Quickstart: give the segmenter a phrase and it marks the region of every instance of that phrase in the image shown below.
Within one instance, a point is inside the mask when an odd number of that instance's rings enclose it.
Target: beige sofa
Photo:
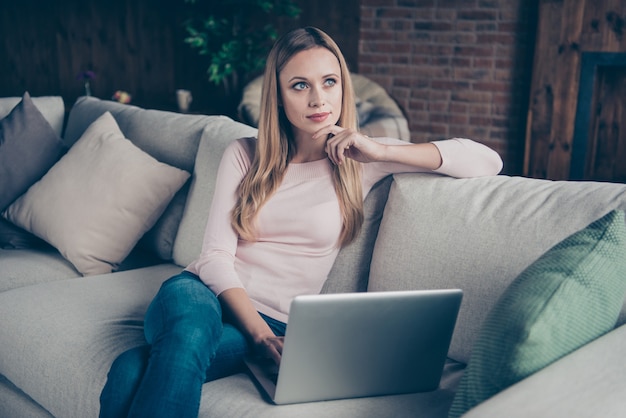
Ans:
[[[481,330],[518,276],[554,245],[615,209],[626,210],[626,185],[586,182],[555,182],[505,176],[471,179],[454,179],[430,174],[403,174],[379,182],[366,199],[366,219],[360,238],[340,252],[323,292],[372,291],[442,288],[463,288],[463,302],[439,389],[434,392],[278,406],[268,403],[245,373],[204,384],[200,417],[446,417],[468,362],[471,367],[477,341],[483,338]],[[159,218],[114,272],[84,276],[53,246],[0,250],[0,417],[30,417],[85,418],[98,416],[100,392],[112,361],[124,350],[143,343],[142,320],[147,306],[163,281],[177,272],[198,255],[220,155],[230,140],[255,134],[255,129],[221,116],[184,115],[144,109],[93,98],[80,98],[71,108],[63,137],[67,146],[75,143],[101,114],[109,111],[127,138],[156,159],[191,174],[190,179],[175,194]],[[626,412],[624,401],[626,389],[622,382],[626,374],[622,353],[626,345],[625,308],[617,321],[562,357],[468,411],[467,417],[618,416]],[[62,106],[61,100],[39,104],[47,118],[63,117],[64,111],[51,112],[45,106]],[[623,223],[623,214],[616,217]]]

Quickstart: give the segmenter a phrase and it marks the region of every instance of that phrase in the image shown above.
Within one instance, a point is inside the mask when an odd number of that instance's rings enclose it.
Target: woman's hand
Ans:
[[[257,356],[263,358],[267,358],[271,359],[278,365],[280,364],[284,342],[284,337],[270,336],[255,342],[255,351]]]
[[[347,129],[334,125],[329,125],[316,132],[313,136],[314,140],[321,138],[327,137],[325,150],[329,158],[334,164],[338,165],[342,164],[346,157],[364,163],[382,160],[385,150],[385,146],[374,141],[368,137],[355,130]]]
[[[325,150],[332,162],[337,165],[342,164],[346,157],[363,163],[376,162],[386,162],[399,163],[430,170],[438,169],[442,163],[442,158],[438,148],[432,143],[408,143],[400,145],[386,145],[375,141],[355,130],[347,129],[334,125],[329,125],[316,132],[313,136],[314,140],[327,137]]]
[[[252,304],[245,290],[241,288],[231,288],[221,293],[219,297],[222,304],[224,316],[240,330],[253,342],[255,351],[258,356],[271,359],[278,365],[281,359],[284,337],[277,337]]]

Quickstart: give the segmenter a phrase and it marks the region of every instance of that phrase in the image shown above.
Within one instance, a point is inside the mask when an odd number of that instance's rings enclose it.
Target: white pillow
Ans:
[[[111,114],[107,111],[93,123],[62,159],[53,166],[44,177],[6,209],[3,216],[15,224],[49,242],[84,275],[110,273],[123,261],[144,233],[153,226],[175,194],[191,175],[185,171],[159,162],[126,139]]]

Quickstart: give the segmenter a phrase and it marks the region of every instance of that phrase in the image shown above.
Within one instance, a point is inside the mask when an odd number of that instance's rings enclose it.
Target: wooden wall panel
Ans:
[[[572,145],[580,73],[581,51],[581,38],[584,4],[586,0],[569,0],[564,2],[564,9],[568,11],[563,14],[559,44],[554,48],[556,53],[557,70],[555,74],[559,75],[554,79],[554,90],[553,121],[550,134],[552,141],[547,170],[549,178],[567,178],[569,174],[569,163]]]
[[[524,174],[533,177],[546,178],[558,180],[570,178],[571,159],[577,108],[582,54],[586,52],[613,52],[626,53],[626,3],[622,0],[541,0],[539,7],[539,21],[529,110]],[[600,147],[612,147],[615,145],[595,143]]]
[[[554,96],[553,75],[558,71],[559,63],[554,58],[555,53],[554,46],[559,44],[561,36],[560,26],[553,23],[560,20],[561,8],[559,4],[550,2],[543,2],[540,7],[540,18],[538,24],[538,32],[545,41],[537,42],[533,67],[533,83],[531,88],[527,129],[527,138],[531,137],[533,142],[526,140],[525,162],[524,173],[533,177],[546,178],[552,144],[551,136],[554,110]]]
[[[0,11],[0,50],[7,60],[0,67],[0,96],[21,95],[25,89],[33,95],[62,95],[69,106],[79,96],[84,94],[84,86],[75,76],[80,72],[90,70],[96,72],[96,79],[91,82],[92,94],[102,98],[110,98],[115,91],[120,89],[131,92],[136,102],[143,104],[152,103],[161,106],[168,101],[177,84],[176,63],[184,57],[175,53],[175,44],[182,46],[182,32],[175,17],[175,2],[138,0],[134,1],[116,0],[101,2],[95,0],[78,2],[68,0],[57,2],[37,2],[38,7],[33,7],[31,2],[9,2]]]
[[[172,110],[176,110],[175,89],[182,88],[191,90],[194,98],[191,111],[234,115],[232,104],[238,100],[225,100],[223,90],[207,82],[205,62],[183,42],[185,35],[182,23],[190,6],[183,0],[68,0],[46,1],[23,0],[2,2],[0,12],[0,97],[19,96],[27,89],[33,96],[50,95],[62,95],[68,109],[79,96],[84,94],[84,85],[75,77],[80,71],[93,70],[97,77],[91,84],[93,96],[109,99],[117,89],[132,93],[134,104],[145,107]],[[315,25],[327,30],[341,46],[352,68],[358,68],[359,0],[336,2],[330,5],[302,0],[297,0],[304,12],[297,21],[277,21],[281,31],[304,25]]]

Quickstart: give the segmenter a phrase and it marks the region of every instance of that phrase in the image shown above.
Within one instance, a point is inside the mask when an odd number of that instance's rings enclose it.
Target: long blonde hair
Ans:
[[[347,65],[339,48],[329,35],[316,28],[308,27],[292,31],[278,39],[268,56],[264,74],[256,150],[250,169],[242,180],[238,190],[238,200],[232,212],[231,219],[232,226],[242,239],[252,241],[256,240],[254,225],[257,213],[277,189],[281,183],[290,160],[295,152],[295,144],[290,124],[281,106],[278,78],[281,71],[292,57],[302,51],[317,47],[324,47],[336,56],[341,67],[342,95],[341,115],[336,125],[346,128],[357,129],[357,118],[353,87]],[[361,167],[359,163],[348,158],[340,165],[333,165],[333,181],[341,211],[343,223],[338,245],[345,245],[355,239],[363,222],[363,195],[361,183]]]

